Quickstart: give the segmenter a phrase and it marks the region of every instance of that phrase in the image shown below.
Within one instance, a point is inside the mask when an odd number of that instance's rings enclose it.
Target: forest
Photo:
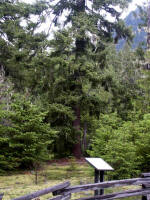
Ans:
[[[130,4],[132,0],[39,0],[32,4],[16,0],[0,0],[0,174],[2,175],[11,171],[26,170],[38,167],[43,163],[54,159],[67,158],[71,156],[76,158],[89,157],[101,157],[111,165],[115,170],[112,175],[116,179],[135,177],[141,173],[150,171],[150,74],[149,68],[150,58],[150,40],[148,32],[148,45],[139,42],[133,50],[132,43],[135,36],[131,27],[126,26],[121,16],[122,11]],[[148,16],[145,8],[141,6],[139,13],[142,20],[139,28],[147,28]],[[115,45],[123,38],[126,42],[124,47],[118,50]],[[47,30],[41,29],[46,24]]]

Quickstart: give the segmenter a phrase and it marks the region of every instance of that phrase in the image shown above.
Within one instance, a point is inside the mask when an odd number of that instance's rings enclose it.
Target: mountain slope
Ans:
[[[139,44],[139,43],[144,42],[146,42],[146,31],[145,33],[144,28],[140,29],[139,28],[138,26],[141,22],[142,24],[142,21],[139,16],[138,13],[139,13],[138,8],[137,10],[130,12],[128,16],[125,19],[125,23],[127,26],[131,26],[134,34],[135,36],[133,40],[132,47],[132,48],[136,48]],[[120,40],[118,44],[117,45],[117,49],[119,49],[123,48],[124,44],[125,44],[125,40]],[[134,13],[136,13],[136,18],[134,14]]]

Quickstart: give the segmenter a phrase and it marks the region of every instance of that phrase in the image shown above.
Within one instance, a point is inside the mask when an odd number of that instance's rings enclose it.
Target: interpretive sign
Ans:
[[[114,170],[110,165],[101,158],[85,158],[87,162],[95,168],[95,169],[100,170],[106,171],[110,171]]]
[[[85,159],[91,166],[95,168],[95,183],[102,182],[104,181],[104,171],[110,171],[114,170],[110,165],[101,158],[85,158]],[[104,190],[102,189],[99,190],[101,191],[96,190],[95,193],[95,197],[96,195],[100,195],[104,194]]]

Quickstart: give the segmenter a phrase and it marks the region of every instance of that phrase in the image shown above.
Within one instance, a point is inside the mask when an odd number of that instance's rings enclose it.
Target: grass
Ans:
[[[71,161],[71,162],[63,164],[64,163],[60,164],[56,163],[48,164],[39,172],[38,179],[38,185],[35,185],[35,178],[34,171],[27,171],[12,175],[4,176],[0,176],[0,193],[4,193],[4,195],[3,200],[8,200],[31,193],[38,190],[53,186],[60,183],[65,181],[68,180],[72,183],[70,184],[73,185],[93,182],[93,169],[90,167],[85,163],[76,164]],[[49,195],[45,195],[39,198],[42,200],[46,199],[51,196],[50,193]]]
[[[0,193],[4,193],[4,195],[3,200],[8,200],[21,196],[31,193],[38,190],[47,188],[68,180],[71,182],[71,185],[77,185],[82,184],[93,183],[94,179],[94,172],[93,168],[88,165],[88,164],[84,162],[80,163],[74,162],[72,159],[70,162],[64,163],[52,163],[45,165],[41,171],[39,172],[38,179],[38,185],[35,185],[35,176],[33,171],[27,171],[16,174],[5,176],[0,176]],[[93,195],[93,191],[87,191],[85,192],[77,193],[72,195],[72,199],[79,198],[85,196],[89,196]],[[105,193],[109,193],[121,191],[123,189],[131,189],[131,185],[130,187],[126,187],[110,189],[106,189]],[[41,197],[40,196],[40,200],[49,199],[47,198],[53,197],[49,194]],[[135,186],[133,186],[132,189],[135,189]],[[127,198],[130,199],[134,199],[132,198]]]

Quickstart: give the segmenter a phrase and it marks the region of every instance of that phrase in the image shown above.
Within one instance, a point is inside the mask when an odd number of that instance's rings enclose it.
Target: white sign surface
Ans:
[[[102,159],[100,158],[85,158],[88,163],[98,170],[109,171],[114,170],[109,164]]]

